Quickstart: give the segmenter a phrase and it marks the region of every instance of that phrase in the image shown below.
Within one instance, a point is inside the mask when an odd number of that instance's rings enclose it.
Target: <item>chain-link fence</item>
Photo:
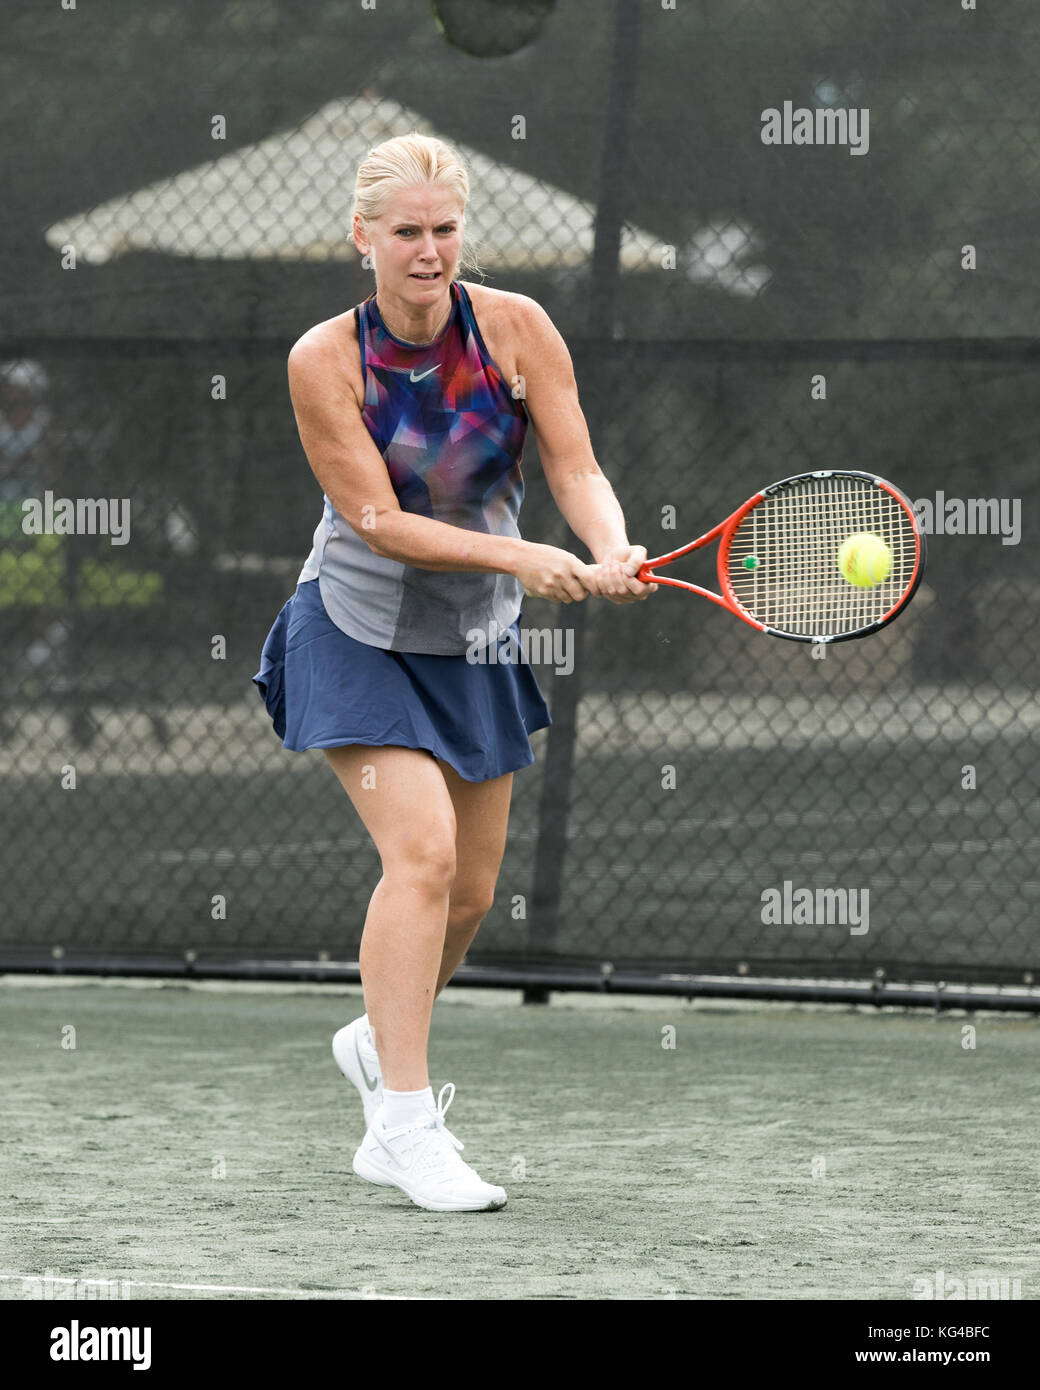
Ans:
[[[1037,510],[1037,282],[1027,207],[1040,182],[1040,127],[1017,96],[1036,56],[1035,19],[1019,4],[994,17],[847,5],[739,6],[716,15],[619,6],[620,45],[603,8],[560,0],[522,51],[479,60],[447,45],[436,25],[403,30],[383,9],[347,20],[331,4],[111,7],[108,34],[76,39],[93,79],[80,151],[95,151],[64,192],[27,170],[10,244],[25,251],[19,283],[4,270],[10,328],[0,346],[0,768],[5,806],[0,954],[9,965],[91,953],[112,958],[354,960],[379,860],[321,754],[283,751],[251,682],[265,632],[296,581],[322,501],[297,439],[284,376],[287,348],[306,327],[361,300],[372,284],[344,239],[355,162],[372,143],[418,124],[460,144],[472,165],[472,228],[492,284],[538,298],[568,337],[597,454],[625,507],[631,538],[659,554],[709,528],[759,486],[804,469],[850,467],[880,472],[918,501],[930,536],[926,581],[904,616],[873,639],[822,649],[765,639],[714,606],[666,589],[642,606],[526,604],[521,624],[556,723],[533,739],[539,761],[516,779],[510,835],[496,902],[468,959],[490,965],[612,965],[642,971],[1030,982],[1035,966],[1040,563],[1030,542]],[[870,151],[762,143],[770,109],[789,131],[802,110],[869,109]],[[185,123],[185,95],[160,68],[161,32],[185,61],[204,35],[212,99],[236,137],[214,146],[209,106]],[[154,123],[98,155],[115,116],[95,79],[112,68],[115,37]],[[528,440],[524,536],[572,546]],[[55,67],[73,40],[54,18],[31,18],[16,37],[45,38]],[[277,74],[278,110],[265,112],[247,82],[247,53]],[[52,114],[17,147],[62,172]],[[324,48],[349,36],[338,72]],[[38,501],[38,530],[24,528],[29,499]],[[11,102],[32,105],[23,73]],[[694,556],[681,574],[711,576]]]

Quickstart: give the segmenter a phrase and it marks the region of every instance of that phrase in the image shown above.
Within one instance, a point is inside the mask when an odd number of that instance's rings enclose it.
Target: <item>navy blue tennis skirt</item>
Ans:
[[[464,654],[450,656],[392,652],[356,641],[336,626],[328,615],[316,579],[302,583],[281,610],[264,643],[259,671],[253,678],[284,747],[293,751],[349,745],[396,746],[425,750],[450,764],[466,781],[481,782],[521,769],[535,761],[528,735],[551,724],[550,714],[529,664],[522,657],[485,664],[469,663]],[[512,630],[517,640],[505,649],[518,652],[519,627],[515,622]]]

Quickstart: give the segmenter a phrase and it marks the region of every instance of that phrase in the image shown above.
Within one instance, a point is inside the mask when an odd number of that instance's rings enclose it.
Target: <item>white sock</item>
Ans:
[[[397,1092],[383,1087],[383,1123],[385,1129],[392,1129],[408,1125],[419,1124],[435,1115],[436,1109],[431,1085],[421,1090],[405,1092]]]

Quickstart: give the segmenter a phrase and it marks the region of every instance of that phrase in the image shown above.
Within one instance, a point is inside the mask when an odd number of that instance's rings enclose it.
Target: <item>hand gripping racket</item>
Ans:
[[[823,470],[789,477],[761,490],[705,535],[676,550],[646,562],[638,573],[638,580],[684,589],[712,600],[769,636],[814,643],[850,640],[872,634],[895,619],[907,606],[923,576],[925,540],[910,502],[893,484],[868,473],[845,470]],[[864,589],[849,582],[839,568],[838,551],[847,538],[865,533],[881,539],[891,554],[891,569],[882,581]],[[718,539],[717,572],[721,593],[653,573],[656,567],[666,565]]]

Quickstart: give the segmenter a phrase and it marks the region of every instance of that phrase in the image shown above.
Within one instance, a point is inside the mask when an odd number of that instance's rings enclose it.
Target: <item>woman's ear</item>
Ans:
[[[352,223],[352,239],[359,252],[363,255],[368,254],[371,248],[370,243],[366,234],[363,221],[359,215],[355,213]]]

